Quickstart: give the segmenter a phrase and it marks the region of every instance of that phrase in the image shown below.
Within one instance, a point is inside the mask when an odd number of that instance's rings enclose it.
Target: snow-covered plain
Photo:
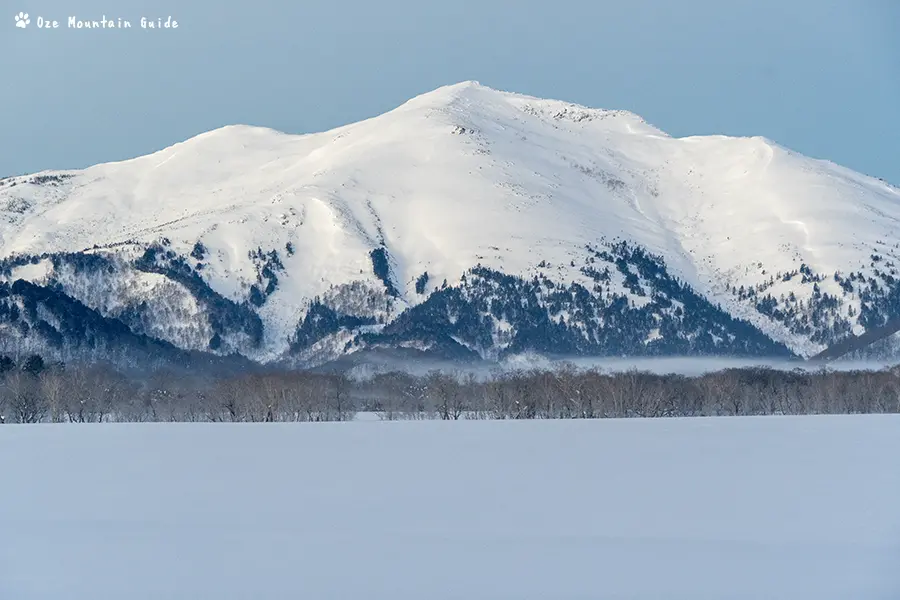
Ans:
[[[0,598],[6,600],[313,599],[623,599],[884,600],[900,598],[900,468],[900,416],[507,422],[366,422],[302,425],[133,425],[0,427]]]

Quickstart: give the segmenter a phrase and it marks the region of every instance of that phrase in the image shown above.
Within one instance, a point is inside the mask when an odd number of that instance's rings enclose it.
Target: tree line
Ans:
[[[659,374],[635,370],[613,373],[596,370],[577,370],[573,366],[513,372],[495,372],[484,378],[471,373],[435,371],[419,376],[401,372],[380,373],[365,378],[291,370],[263,370],[237,373],[226,377],[164,370],[142,375],[126,374],[104,365],[47,364],[37,355],[18,361],[0,355],[0,423],[177,422],[242,422],[341,421],[354,419],[361,412],[376,414],[383,419],[536,419],[888,413],[900,413],[900,366],[878,371],[782,370],[760,367],[727,369],[698,376]]]

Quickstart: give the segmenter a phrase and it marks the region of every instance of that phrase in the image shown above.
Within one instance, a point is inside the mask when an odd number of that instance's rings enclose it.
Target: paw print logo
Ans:
[[[23,12],[19,12],[15,17],[16,27],[21,28],[26,28],[30,22],[29,15]]]

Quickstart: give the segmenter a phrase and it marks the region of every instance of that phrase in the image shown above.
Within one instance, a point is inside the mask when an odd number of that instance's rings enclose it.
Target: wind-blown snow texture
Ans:
[[[900,420],[893,416],[510,422],[368,422],[297,425],[199,425],[195,424],[3,427],[0,433],[0,597],[19,600],[167,600],[289,598],[396,600],[600,599],[659,600],[892,600],[898,597],[900,469]]]
[[[61,353],[108,352],[104,343],[85,342],[66,328],[66,311],[10,285],[20,278],[48,288],[106,319],[123,321],[132,332],[190,350],[237,352],[258,360],[324,360],[364,346],[403,346],[491,358],[526,350],[581,355],[812,355],[839,339],[900,315],[900,291],[895,264],[900,246],[900,190],[825,161],[803,157],[764,138],[695,137],[673,138],[626,111],[596,109],[498,91],[468,81],[422,95],[384,115],[323,133],[293,136],[262,128],[231,126],[206,133],[148,156],[79,170],[0,179],[0,253],[7,282],[0,290],[0,320],[20,345],[53,346]]]

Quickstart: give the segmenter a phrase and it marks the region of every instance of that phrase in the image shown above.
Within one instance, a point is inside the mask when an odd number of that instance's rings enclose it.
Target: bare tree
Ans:
[[[40,377],[40,388],[39,393],[43,394],[49,413],[49,418],[52,423],[59,423],[66,420],[66,414],[65,407],[69,376],[63,370],[57,367],[53,367],[44,371]]]
[[[439,371],[432,371],[425,377],[425,388],[430,408],[441,420],[458,420],[465,410],[464,392],[461,388],[460,382],[453,376]]]
[[[3,382],[3,391],[4,403],[9,413],[11,422],[24,424],[29,423],[38,423],[44,420],[49,411],[49,407],[40,389],[40,381],[38,377],[29,373],[14,371],[7,375]]]
[[[472,373],[432,371],[420,377],[405,373],[369,373],[359,377],[273,369],[218,378],[171,369],[129,376],[100,365],[49,365],[30,357],[28,372],[13,365],[0,372],[0,421],[4,422],[197,421],[319,421],[352,419],[358,407],[378,412],[386,421],[401,418],[490,418],[505,419],[687,416],[889,412],[900,412],[900,368],[881,371],[786,371],[763,368],[728,369],[699,376],[661,375],[634,370],[610,374],[594,370],[580,371],[570,364],[557,369],[520,372],[495,371],[482,382]]]

